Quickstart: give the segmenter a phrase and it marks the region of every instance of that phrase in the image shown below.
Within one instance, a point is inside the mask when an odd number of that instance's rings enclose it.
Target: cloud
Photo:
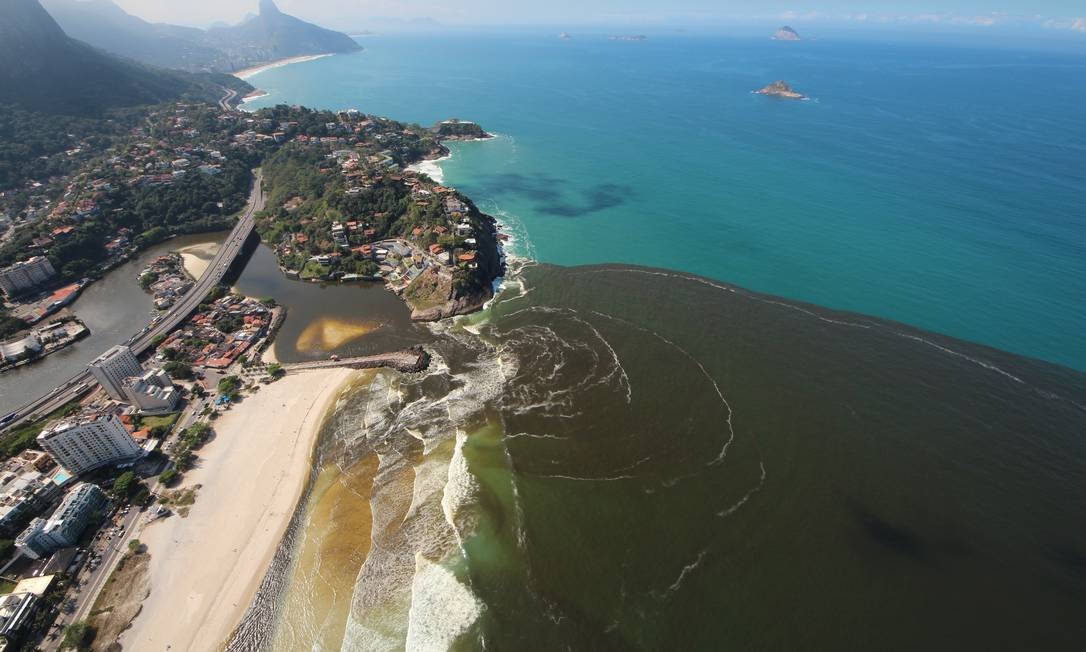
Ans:
[[[1080,17],[1073,19],[1073,20],[1069,28],[1073,31],[1086,33],[1086,17]]]

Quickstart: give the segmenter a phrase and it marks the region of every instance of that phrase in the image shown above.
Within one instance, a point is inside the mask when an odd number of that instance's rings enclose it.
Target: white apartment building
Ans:
[[[88,367],[92,374],[111,398],[122,401],[126,400],[124,389],[125,381],[131,377],[138,377],[143,375],[143,370],[138,360],[129,347],[125,346],[115,346],[90,363]]]
[[[61,422],[43,431],[37,438],[39,445],[57,460],[60,465],[76,474],[84,473],[109,464],[130,462],[139,458],[143,450],[115,415],[98,414],[77,422]]]
[[[104,493],[95,484],[81,483],[69,492],[54,513],[48,520],[37,518],[16,538],[15,544],[18,549],[31,558],[39,559],[49,556],[58,549],[73,546],[77,543],[95,511],[103,508],[108,501]]]
[[[56,274],[55,270],[49,260],[42,256],[37,256],[26,261],[17,263],[7,268],[0,270],[0,289],[10,297],[20,294],[43,283]]]
[[[143,414],[163,414],[175,411],[180,400],[180,394],[173,385],[168,375],[162,370],[151,370],[138,377],[128,378],[125,382],[123,390],[128,401]]]

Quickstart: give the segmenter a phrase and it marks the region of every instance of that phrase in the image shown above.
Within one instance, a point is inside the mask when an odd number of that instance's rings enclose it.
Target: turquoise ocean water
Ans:
[[[795,299],[871,314],[1086,370],[1086,213],[1082,201],[1086,180],[1086,57],[922,45],[819,41],[795,43],[700,37],[654,37],[636,44],[586,36],[564,42],[551,36],[416,35],[365,37],[365,52],[270,70],[250,80],[271,94],[249,106],[294,102],[324,108],[351,108],[426,124],[450,117],[476,120],[501,137],[494,141],[454,145],[454,157],[443,164],[446,179],[526,235],[519,248],[542,261],[563,264],[628,262],[687,271]],[[749,91],[783,78],[813,100],[790,103],[753,95]]]

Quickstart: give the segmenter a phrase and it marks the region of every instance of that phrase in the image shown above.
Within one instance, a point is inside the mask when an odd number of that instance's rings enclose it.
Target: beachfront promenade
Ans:
[[[264,208],[261,173],[257,169],[247,208],[203,274],[183,298],[167,312],[150,325],[124,343],[138,356],[154,346],[156,338],[166,335],[186,319],[199,305],[211,290],[221,282],[253,233],[255,225],[255,214]],[[81,397],[92,389],[97,383],[87,370],[82,371],[46,395],[17,410],[13,419],[0,428],[0,432],[20,425],[46,415]]]

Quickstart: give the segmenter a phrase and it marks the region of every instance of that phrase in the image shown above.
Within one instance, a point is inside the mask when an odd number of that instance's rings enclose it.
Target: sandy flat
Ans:
[[[274,554],[308,479],[312,451],[323,417],[356,372],[348,370],[324,370],[291,375],[259,390],[214,423],[216,437],[200,451],[198,467],[186,474],[184,486],[202,485],[188,518],[175,515],[147,526],[139,536],[151,555],[149,595],[131,628],[119,639],[125,649],[140,650],[202,651],[219,649],[244,615]]]
[[[319,59],[332,56],[332,54],[319,54],[317,55],[306,55],[282,59],[265,64],[251,67],[236,71],[230,74],[240,79],[246,80],[256,75],[268,70],[285,66]]]
[[[185,271],[194,279],[200,278],[206,270],[219,249],[220,244],[215,242],[192,245],[178,249],[178,253],[181,255]]]

